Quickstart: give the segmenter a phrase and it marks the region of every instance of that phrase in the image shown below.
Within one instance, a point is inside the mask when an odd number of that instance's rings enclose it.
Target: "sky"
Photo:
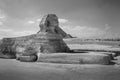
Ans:
[[[70,34],[75,37],[84,38],[120,38],[120,0],[0,0],[0,38],[7,37],[12,37],[23,36],[37,33],[40,29],[38,25],[39,25],[40,22],[42,17],[47,14],[55,14],[58,16],[59,20],[60,26],[66,33]]]

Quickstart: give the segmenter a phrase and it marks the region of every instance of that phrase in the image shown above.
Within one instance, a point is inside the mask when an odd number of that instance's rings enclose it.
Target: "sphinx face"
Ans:
[[[47,14],[49,15],[44,16],[41,21],[39,27],[40,25],[40,31],[42,32],[55,33],[56,33],[56,27],[59,26],[58,17],[56,15],[52,14]]]

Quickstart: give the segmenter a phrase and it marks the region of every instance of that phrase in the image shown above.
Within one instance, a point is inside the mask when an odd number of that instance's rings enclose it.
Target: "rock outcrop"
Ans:
[[[36,60],[34,56],[39,52],[40,53],[54,53],[65,52],[69,52],[70,50],[67,45],[66,45],[62,39],[63,38],[60,33],[61,33],[59,28],[59,24],[57,16],[54,14],[49,14],[45,16],[44,16],[41,21],[39,27],[40,25],[40,31],[36,34],[31,35],[27,36],[12,38],[6,38],[2,39],[0,46],[0,52],[5,55],[10,56],[18,57],[17,58],[19,61],[21,57],[20,56],[27,56],[27,57],[23,57],[22,58],[21,60],[25,60],[29,61]],[[29,56],[31,56],[33,57],[28,57]],[[25,58],[27,59],[24,59]]]

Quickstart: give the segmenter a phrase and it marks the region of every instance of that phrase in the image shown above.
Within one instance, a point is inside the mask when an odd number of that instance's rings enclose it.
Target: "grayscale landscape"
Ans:
[[[120,23],[120,1],[116,0],[0,0],[0,80],[120,80]]]

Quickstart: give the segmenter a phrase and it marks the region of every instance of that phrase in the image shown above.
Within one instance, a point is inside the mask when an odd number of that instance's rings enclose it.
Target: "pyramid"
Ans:
[[[41,53],[46,54],[53,53],[70,52],[70,50],[64,41],[62,40],[63,38],[60,33],[59,30],[59,26],[58,17],[54,14],[47,14],[49,15],[45,15],[42,19],[39,26],[40,26],[40,31],[36,34],[34,34],[26,36],[11,38],[3,38],[0,42],[0,53],[3,55],[7,55],[8,57],[6,58],[16,57],[18,58],[20,56],[28,56],[24,58],[22,59],[28,59],[28,61],[33,60],[32,58],[34,58],[33,56],[37,54],[38,52]]]

